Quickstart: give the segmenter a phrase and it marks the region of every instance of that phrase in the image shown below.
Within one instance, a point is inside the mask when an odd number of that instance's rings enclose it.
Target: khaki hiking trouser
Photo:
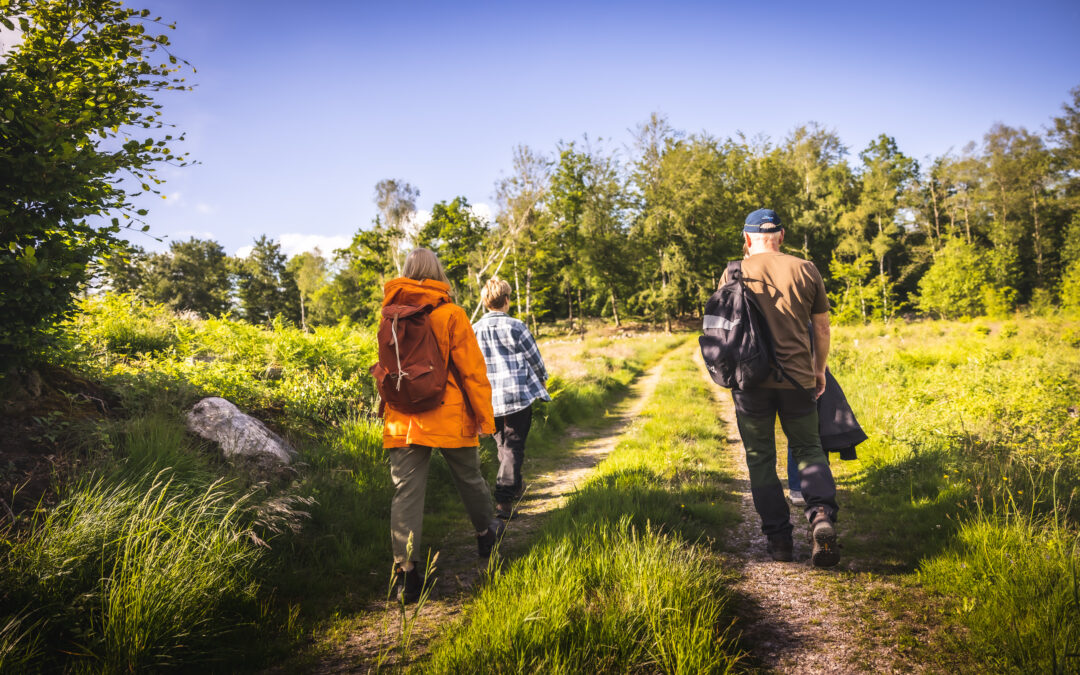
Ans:
[[[390,449],[391,475],[395,490],[391,508],[391,533],[395,563],[411,560],[422,561],[427,557],[420,553],[426,486],[432,447],[413,445]],[[478,448],[474,446],[461,448],[440,448],[470,519],[477,533],[486,530],[491,522],[493,512],[489,488],[481,473]],[[413,538],[411,557],[407,549],[410,532]]]

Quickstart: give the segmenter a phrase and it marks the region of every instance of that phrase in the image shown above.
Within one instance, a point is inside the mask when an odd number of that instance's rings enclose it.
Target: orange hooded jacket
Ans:
[[[461,307],[451,302],[448,284],[429,279],[421,281],[400,277],[385,283],[383,305],[396,304],[418,305],[443,303],[431,312],[430,321],[441,353],[453,359],[471,404],[473,414],[469,414],[456,378],[449,374],[442,404],[422,413],[408,414],[386,407],[384,421],[384,447],[390,449],[414,444],[442,448],[469,447],[479,445],[478,433],[493,434],[495,430],[490,384],[487,375],[486,363],[467,315]]]

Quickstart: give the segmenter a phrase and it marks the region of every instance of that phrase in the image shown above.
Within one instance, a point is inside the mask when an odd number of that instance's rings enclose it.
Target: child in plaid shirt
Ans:
[[[492,277],[481,291],[481,300],[488,311],[473,327],[487,366],[488,379],[491,385],[496,431],[495,435],[500,465],[495,487],[496,515],[506,521],[512,517],[513,503],[521,497],[523,486],[521,472],[526,440],[532,420],[531,404],[535,400],[551,401],[544,383],[548,376],[535,340],[524,323],[508,315],[511,286],[505,281]]]

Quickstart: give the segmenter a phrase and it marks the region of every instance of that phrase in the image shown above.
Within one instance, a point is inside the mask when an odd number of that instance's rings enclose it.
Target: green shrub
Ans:
[[[1009,316],[1015,308],[1016,289],[985,284],[980,287],[980,292],[983,308],[986,315],[993,318],[1004,318]]]
[[[1028,309],[1030,313],[1036,316],[1051,316],[1054,312],[1054,298],[1052,292],[1044,288],[1036,288],[1033,292],[1030,300],[1028,304]]]
[[[945,318],[957,318],[963,316],[976,316],[982,313],[985,298],[981,287],[989,283],[989,265],[984,256],[976,248],[960,239],[952,239],[938,252],[934,262],[923,277],[919,280],[916,304],[920,311],[933,316]]]
[[[326,424],[371,408],[375,393],[367,368],[376,360],[374,335],[368,330],[342,326],[320,327],[310,334],[278,322],[267,328],[223,318],[203,320],[193,316],[176,315],[164,307],[144,304],[133,296],[106,294],[85,299],[80,305],[80,313],[63,326],[63,347],[54,357],[63,365],[78,369],[119,392],[128,411],[141,412],[187,407],[203,396],[218,396],[228,399],[244,409],[283,412],[289,421],[303,425]]]
[[[1070,265],[1064,273],[1062,278],[1060,295],[1062,308],[1067,312],[1076,315],[1080,315],[1080,259]]]

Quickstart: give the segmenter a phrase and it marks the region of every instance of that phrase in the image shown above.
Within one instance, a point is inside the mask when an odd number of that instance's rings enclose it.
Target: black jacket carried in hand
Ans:
[[[817,402],[819,415],[819,430],[823,449],[827,452],[839,452],[841,460],[852,460],[857,458],[855,446],[868,438],[859,424],[840,386],[830,371],[826,368],[826,389]]]

